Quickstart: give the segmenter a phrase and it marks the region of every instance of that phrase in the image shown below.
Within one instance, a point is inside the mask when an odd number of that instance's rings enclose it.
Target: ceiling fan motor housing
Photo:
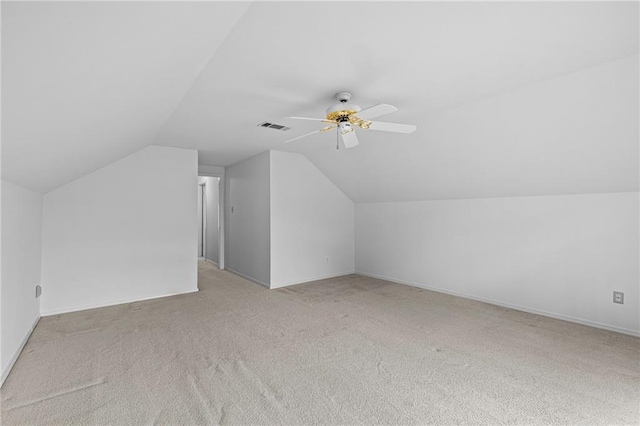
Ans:
[[[334,105],[326,110],[327,116],[326,115],[327,120],[340,122],[341,121],[345,121],[349,119],[349,116],[353,115],[357,113],[361,110],[360,106],[347,103],[342,103]]]
[[[343,91],[341,92],[336,93],[335,97],[341,102],[344,103],[344,102],[348,102],[352,96],[351,92]]]
[[[350,92],[340,92],[336,94],[336,98],[341,102],[330,107],[326,110],[327,118],[328,120],[340,122],[347,121],[349,116],[356,113],[361,111],[361,107],[357,105],[349,103],[351,96],[352,96]]]

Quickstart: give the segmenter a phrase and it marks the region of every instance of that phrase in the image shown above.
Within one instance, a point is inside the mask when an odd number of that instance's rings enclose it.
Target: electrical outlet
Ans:
[[[37,298],[41,295],[42,291],[42,289],[40,285],[36,285],[35,293],[35,297]]]
[[[613,291],[613,302],[616,303],[620,304],[624,304],[624,293],[622,292]]]
[[[329,261],[329,257],[327,256],[325,256],[325,263],[328,263]]]

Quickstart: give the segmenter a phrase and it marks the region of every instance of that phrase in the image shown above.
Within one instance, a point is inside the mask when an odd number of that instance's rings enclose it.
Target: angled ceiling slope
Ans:
[[[177,107],[186,92],[247,8],[249,3],[157,2],[2,2],[2,178],[41,192],[46,192],[151,144],[159,130]]]
[[[270,148],[303,153],[355,202],[514,196],[630,190],[637,187],[637,140],[632,131],[637,122],[637,97],[638,3],[626,2],[467,2],[280,3],[258,2],[249,8],[157,137],[156,144],[199,149],[201,164],[226,166]],[[321,117],[338,90],[351,90],[355,102],[363,107],[385,102],[399,107],[399,111],[380,120],[418,125],[418,132],[408,136],[362,130],[358,149],[335,151],[335,134],[322,133],[284,146],[283,141],[320,128],[314,123],[288,121],[281,118],[290,115]],[[256,127],[264,120],[293,127],[287,133]]]
[[[580,193],[637,189],[638,65],[638,2],[354,2],[259,2],[255,4],[210,2],[6,2],[2,4],[2,177],[44,193],[150,144],[199,149],[201,164],[226,166],[268,149],[283,149],[304,154],[355,201],[377,201]],[[413,135],[392,135],[381,132],[366,133],[357,149],[336,151],[332,135],[322,134],[285,146],[282,141],[315,129],[314,123],[283,123],[283,115],[321,116],[337,90],[350,90],[363,108],[384,101],[401,109],[384,120],[419,125]],[[265,120],[292,126],[288,133],[255,127]]]

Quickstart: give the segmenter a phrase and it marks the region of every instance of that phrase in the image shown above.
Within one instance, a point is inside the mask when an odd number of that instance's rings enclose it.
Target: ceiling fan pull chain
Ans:
[[[336,137],[337,137],[336,142],[336,149],[339,150],[339,127],[337,128]]]

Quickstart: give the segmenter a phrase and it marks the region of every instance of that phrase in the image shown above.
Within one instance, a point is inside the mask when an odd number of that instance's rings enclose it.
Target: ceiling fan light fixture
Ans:
[[[340,122],[338,127],[341,134],[346,134],[354,131],[353,127],[351,125],[348,121],[342,121],[344,122]]]

